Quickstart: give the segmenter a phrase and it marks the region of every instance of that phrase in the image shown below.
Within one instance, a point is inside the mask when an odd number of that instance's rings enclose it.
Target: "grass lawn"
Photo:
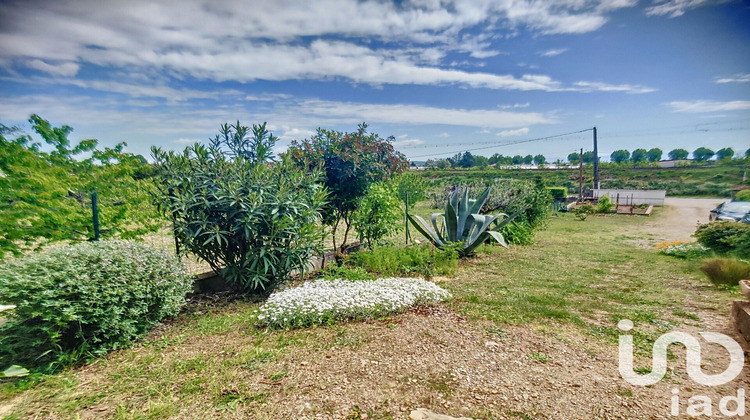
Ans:
[[[455,296],[449,303],[385,319],[292,331],[267,331],[256,328],[252,314],[259,303],[243,300],[216,303],[206,300],[191,305],[182,315],[164,324],[143,341],[80,368],[67,370],[55,376],[0,384],[0,418],[312,418],[407,418],[411,408],[424,407],[447,414],[487,418],[591,418],[599,416],[639,417],[660,410],[668,414],[669,387],[686,379],[677,368],[662,388],[647,389],[628,385],[617,375],[617,321],[626,317],[637,324],[632,332],[641,356],[636,360],[648,367],[652,339],[673,328],[725,331],[731,299],[739,298],[737,291],[716,290],[698,270],[700,262],[680,260],[660,255],[654,249],[641,247],[650,238],[638,231],[645,218],[622,216],[588,217],[584,222],[565,214],[552,218],[548,228],[538,233],[534,247],[485,248],[476,258],[463,262],[455,277],[434,279]],[[663,217],[657,212],[649,221]],[[601,396],[592,402],[592,392]]]

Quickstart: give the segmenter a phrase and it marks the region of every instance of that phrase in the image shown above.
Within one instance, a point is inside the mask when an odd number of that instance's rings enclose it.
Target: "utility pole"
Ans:
[[[579,157],[579,197],[578,201],[581,202],[583,198],[583,150],[581,147]]]
[[[599,160],[598,156],[597,133],[597,128],[593,126],[593,152],[594,156],[593,165],[594,174],[593,189],[600,189],[599,172]]]

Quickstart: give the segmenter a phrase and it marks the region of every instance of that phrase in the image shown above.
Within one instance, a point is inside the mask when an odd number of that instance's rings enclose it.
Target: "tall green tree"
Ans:
[[[579,153],[572,152],[574,153],[570,153],[567,157],[568,162],[572,163],[573,164],[578,164],[580,160],[581,156]]]
[[[630,152],[626,150],[622,149],[618,150],[613,151],[610,156],[611,161],[618,164],[624,162],[628,161],[630,157]]]
[[[545,164],[546,163],[546,159],[544,155],[539,154],[535,156],[534,155],[533,162],[537,165]]]
[[[686,149],[678,148],[679,149],[674,149],[669,152],[668,156],[670,160],[683,160],[688,158],[689,154],[689,153]]]
[[[647,161],[647,155],[648,151],[647,150],[642,148],[637,148],[639,149],[636,149],[632,152],[630,160],[635,163]]]
[[[663,151],[659,148],[652,148],[647,151],[646,155],[646,159],[650,162],[657,162],[661,160],[663,153]]]
[[[154,188],[151,178],[151,167],[143,157],[124,152],[125,143],[121,143],[112,148],[97,149],[98,141],[90,138],[72,145],[68,137],[73,128],[66,125],[55,127],[38,115],[32,115],[29,120],[32,128],[41,138],[46,147],[18,129],[2,126],[0,133],[0,236],[0,255],[9,252],[17,255],[28,249],[37,249],[51,242],[63,240],[88,240],[94,237],[90,194],[97,191],[102,237],[131,238],[157,229],[163,224],[152,203]],[[86,158],[80,157],[85,151],[91,155]]]
[[[733,149],[728,147],[720,149],[716,152],[716,156],[717,160],[731,159],[733,158],[735,153]]]
[[[319,129],[313,137],[300,141],[294,140],[285,154],[300,167],[312,171],[322,171],[321,181],[328,191],[328,202],[323,210],[323,221],[332,228],[335,248],[341,252],[347,244],[352,224],[352,215],[373,183],[387,180],[392,176],[401,172],[408,167],[407,159],[393,148],[393,136],[385,139],[367,131],[367,125],[362,123],[355,132],[346,133],[331,130]],[[339,242],[336,235],[342,227],[344,231],[343,239]]]
[[[594,159],[594,155],[593,151],[585,151],[583,154],[583,161],[585,164],[589,164],[593,163]]]
[[[705,147],[701,147],[693,151],[693,158],[698,161],[702,161],[700,162],[706,161],[710,159],[715,155],[714,151]]]

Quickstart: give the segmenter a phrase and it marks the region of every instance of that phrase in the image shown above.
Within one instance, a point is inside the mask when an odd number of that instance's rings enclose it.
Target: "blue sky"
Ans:
[[[174,150],[215,135],[221,123],[239,120],[246,125],[267,121],[283,150],[290,140],[307,138],[319,127],[352,132],[363,121],[383,137],[394,135],[396,148],[415,160],[444,157],[466,149],[482,155],[544,154],[550,162],[580,148],[591,149],[591,131],[537,142],[529,140],[598,127],[600,157],[606,160],[613,150],[659,147],[666,152],[674,148],[727,147],[743,152],[750,147],[750,6],[747,1],[671,0],[419,0],[394,2],[365,0],[204,1],[0,0],[0,122],[28,128],[27,119],[34,112],[58,125],[67,124],[75,128],[71,139],[98,138],[104,147],[127,141],[129,151],[148,156],[151,144]]]

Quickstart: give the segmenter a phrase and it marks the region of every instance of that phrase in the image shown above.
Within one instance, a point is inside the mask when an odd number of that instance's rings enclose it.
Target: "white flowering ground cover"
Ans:
[[[387,315],[402,312],[412,306],[435,304],[450,298],[451,294],[434,283],[415,278],[380,278],[375,280],[361,281],[318,279],[296,287],[273,293],[259,310],[258,319],[259,323],[270,328],[295,328],[330,323],[341,320],[357,320]]]
[[[672,244],[660,250],[662,254],[684,259],[695,258],[707,255],[709,253],[710,249],[698,243],[693,242],[689,243],[682,243]]]

